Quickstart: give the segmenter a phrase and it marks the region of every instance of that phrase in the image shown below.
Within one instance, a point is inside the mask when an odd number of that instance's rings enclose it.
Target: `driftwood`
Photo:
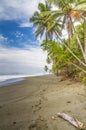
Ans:
[[[81,130],[83,130],[85,127],[83,123],[79,121],[75,118],[71,116],[64,113],[59,113],[61,112],[57,113],[58,116],[64,119],[69,122],[76,127]]]

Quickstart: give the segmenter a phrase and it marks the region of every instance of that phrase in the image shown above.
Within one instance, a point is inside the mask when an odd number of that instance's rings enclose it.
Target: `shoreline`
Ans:
[[[57,118],[56,120],[52,120],[52,115],[56,116],[58,112],[63,112],[73,116],[86,125],[86,88],[80,82],[76,82],[68,80],[61,81],[61,76],[56,77],[55,75],[46,75],[44,76],[38,76],[26,78],[22,81],[17,84],[13,84],[8,86],[9,87],[0,87],[0,130],[52,130],[56,129],[61,130],[68,130],[68,129],[72,130],[76,130],[76,128],[64,120],[58,117]]]
[[[0,83],[0,87],[3,87],[11,85],[17,84],[22,81],[26,79],[24,78],[15,78],[11,79],[8,79],[4,81],[1,81]]]
[[[5,74],[5,78],[1,78],[3,79],[0,81],[0,87],[2,87],[10,85],[16,84],[24,80],[25,80],[25,78],[33,77],[37,77],[42,76],[49,75],[51,74],[39,74],[37,75],[21,75],[23,76],[19,75],[21,76],[17,75],[12,75],[8,76],[10,75],[6,75]],[[7,76],[7,79],[6,77]]]

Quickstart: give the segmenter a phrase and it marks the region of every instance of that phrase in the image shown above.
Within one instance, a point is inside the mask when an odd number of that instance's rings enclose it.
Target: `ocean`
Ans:
[[[39,73],[41,74],[28,75],[0,75],[0,86],[5,86],[16,83],[22,81],[27,77],[31,77],[44,75],[47,73],[43,74],[45,73]]]

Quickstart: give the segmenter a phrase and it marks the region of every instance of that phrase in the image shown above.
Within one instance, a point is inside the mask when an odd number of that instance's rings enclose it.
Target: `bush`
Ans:
[[[84,85],[86,86],[86,77],[84,77],[83,80]]]

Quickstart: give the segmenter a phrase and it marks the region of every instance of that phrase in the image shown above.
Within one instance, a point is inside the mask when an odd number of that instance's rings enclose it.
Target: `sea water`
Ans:
[[[26,77],[31,77],[44,75],[44,73],[39,73],[41,74],[28,75],[0,75],[0,86],[6,86],[10,84],[15,84],[13,83],[19,82],[25,80]]]

